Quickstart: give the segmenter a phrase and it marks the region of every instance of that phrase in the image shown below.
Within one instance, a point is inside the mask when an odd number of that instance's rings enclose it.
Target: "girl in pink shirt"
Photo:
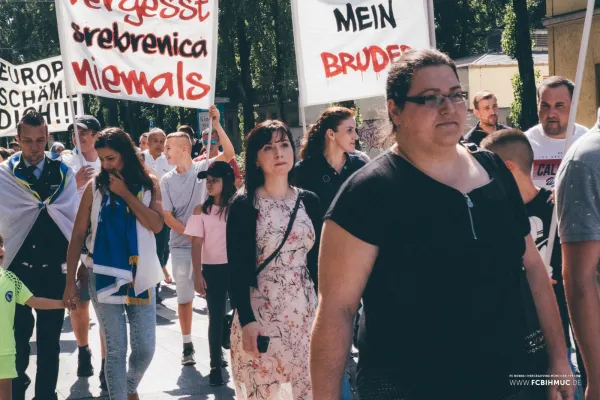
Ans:
[[[224,384],[221,368],[227,366],[221,351],[222,341],[223,321],[226,311],[226,304],[229,275],[226,240],[226,222],[230,200],[236,192],[234,172],[231,166],[227,162],[216,161],[207,170],[198,173],[198,179],[206,179],[208,198],[205,203],[197,206],[188,222],[184,233],[192,238],[192,262],[194,270],[194,285],[197,292],[206,298],[209,315],[209,327],[208,331],[211,362],[211,368],[209,379],[211,386],[220,386]]]

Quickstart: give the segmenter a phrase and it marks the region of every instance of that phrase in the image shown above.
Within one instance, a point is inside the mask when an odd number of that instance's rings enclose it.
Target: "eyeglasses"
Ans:
[[[217,145],[218,140],[216,140],[212,139],[211,141],[211,145]],[[203,144],[205,145],[208,145],[208,140],[203,140]]]
[[[462,92],[455,92],[457,93],[443,94],[430,95],[424,96],[420,96],[406,97],[404,100],[413,103],[423,105],[429,108],[437,108],[444,104],[446,98],[453,104],[464,104],[466,100],[466,94]]]

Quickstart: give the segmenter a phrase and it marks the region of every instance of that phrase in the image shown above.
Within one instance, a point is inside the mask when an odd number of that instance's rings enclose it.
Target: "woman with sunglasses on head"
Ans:
[[[130,137],[119,128],[107,128],[98,135],[95,145],[101,164],[101,172],[85,188],[75,222],[67,256],[67,282],[73,282],[65,288],[65,300],[76,298],[75,274],[81,257],[89,268],[89,290],[93,306],[98,316],[106,347],[105,375],[110,398],[117,400],[138,400],[137,388],[153,357],[155,346],[156,314],[156,301],[154,287],[162,278],[161,266],[157,256],[154,234],[163,228],[163,212],[161,204],[161,194],[156,177],[150,175],[136,154],[135,146]],[[130,327],[130,344],[132,348],[127,369],[127,320]]]
[[[343,185],[325,218],[319,264],[319,307],[312,335],[311,350],[311,373],[315,398],[338,399],[352,336],[352,321],[362,296],[364,308],[359,329],[359,358],[357,386],[361,399],[390,399],[427,400],[449,399],[480,400],[555,399],[559,395],[572,400],[573,390],[565,377],[552,387],[511,385],[511,375],[550,374],[554,376],[571,375],[557,305],[545,267],[530,233],[530,223],[517,186],[511,173],[499,157],[460,140],[466,124],[467,106],[454,62],[446,55],[435,50],[408,50],[391,66],[387,81],[387,104],[395,145],[355,174]]]
[[[221,143],[220,136],[226,134],[220,123],[215,123],[212,130],[210,148],[210,154],[209,159],[212,159],[221,154]],[[229,161],[229,165],[233,168],[235,180],[235,185],[237,189],[241,188],[243,182],[243,178],[235,157]],[[206,149],[208,148],[209,140],[209,129],[205,129],[202,133],[202,143],[204,146],[203,153],[198,157],[194,158],[194,162],[205,160],[206,158]],[[219,121],[220,111],[214,106],[209,109],[209,115],[212,121],[213,120]],[[215,115],[217,119],[214,119]]]
[[[216,161],[208,169],[197,174],[198,179],[206,179],[206,186],[208,197],[206,201],[195,208],[194,213],[187,222],[185,234],[192,238],[192,259],[194,271],[194,289],[201,295],[206,297],[209,316],[209,331],[210,364],[211,368],[209,380],[211,386],[220,386],[224,384],[221,368],[227,366],[222,357],[223,319],[226,313],[226,305],[229,277],[229,268],[227,262],[226,223],[228,215],[230,201],[236,191],[233,170],[229,164],[223,161]]]
[[[245,193],[237,196],[232,202],[227,223],[227,254],[231,271],[231,299],[236,312],[233,320],[231,336],[231,361],[237,399],[312,399],[312,390],[308,366],[309,339],[317,303],[317,261],[322,215],[318,198],[314,193],[298,189],[290,185],[295,159],[294,142],[289,128],[281,122],[268,120],[255,127],[246,138],[246,170]]]

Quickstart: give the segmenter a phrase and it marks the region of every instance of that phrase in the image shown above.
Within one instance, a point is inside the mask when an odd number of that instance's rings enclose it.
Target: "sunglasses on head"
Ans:
[[[217,145],[217,142],[219,141],[212,139],[211,141],[211,145]],[[208,144],[208,140],[203,140],[203,144],[206,145]]]

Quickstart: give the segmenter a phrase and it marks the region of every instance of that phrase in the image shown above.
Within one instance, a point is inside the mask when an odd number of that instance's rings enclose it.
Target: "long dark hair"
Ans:
[[[230,201],[235,194],[237,190],[235,183],[235,178],[233,174],[229,176],[222,177],[222,189],[220,203],[218,205],[220,208],[218,215],[220,217],[224,215],[225,220],[227,219],[228,211],[229,211]],[[207,200],[206,200],[202,206],[202,212],[205,214],[209,214],[212,207],[215,203],[215,199],[214,196],[208,196]],[[212,176],[209,173],[208,176]]]
[[[325,147],[326,133],[328,129],[332,129],[333,131],[337,131],[338,126],[344,121],[355,116],[355,114],[353,110],[343,107],[330,107],[323,112],[315,124],[311,125],[303,137],[300,153],[300,159],[304,160],[308,158],[323,154]]]
[[[129,135],[119,128],[111,127],[103,130],[98,136],[95,145],[95,149],[108,148],[120,154],[123,164],[122,170],[120,171],[128,188],[132,193],[137,195],[140,186],[147,190],[153,190],[153,182],[147,171],[136,153],[136,147]],[[105,191],[108,190],[110,180],[109,179],[110,175],[108,171],[102,169],[96,180],[96,184],[98,188]]]
[[[263,147],[271,142],[274,133],[277,132],[280,139],[287,137],[291,144],[294,155],[294,164],[296,163],[295,146],[291,131],[285,123],[277,120],[266,120],[255,127],[248,135],[246,139],[246,152],[245,169],[246,173],[245,182],[245,191],[249,201],[254,204],[256,190],[264,184],[264,176],[263,172],[257,165],[258,153]],[[288,175],[288,182],[292,182],[294,170],[293,166]]]

